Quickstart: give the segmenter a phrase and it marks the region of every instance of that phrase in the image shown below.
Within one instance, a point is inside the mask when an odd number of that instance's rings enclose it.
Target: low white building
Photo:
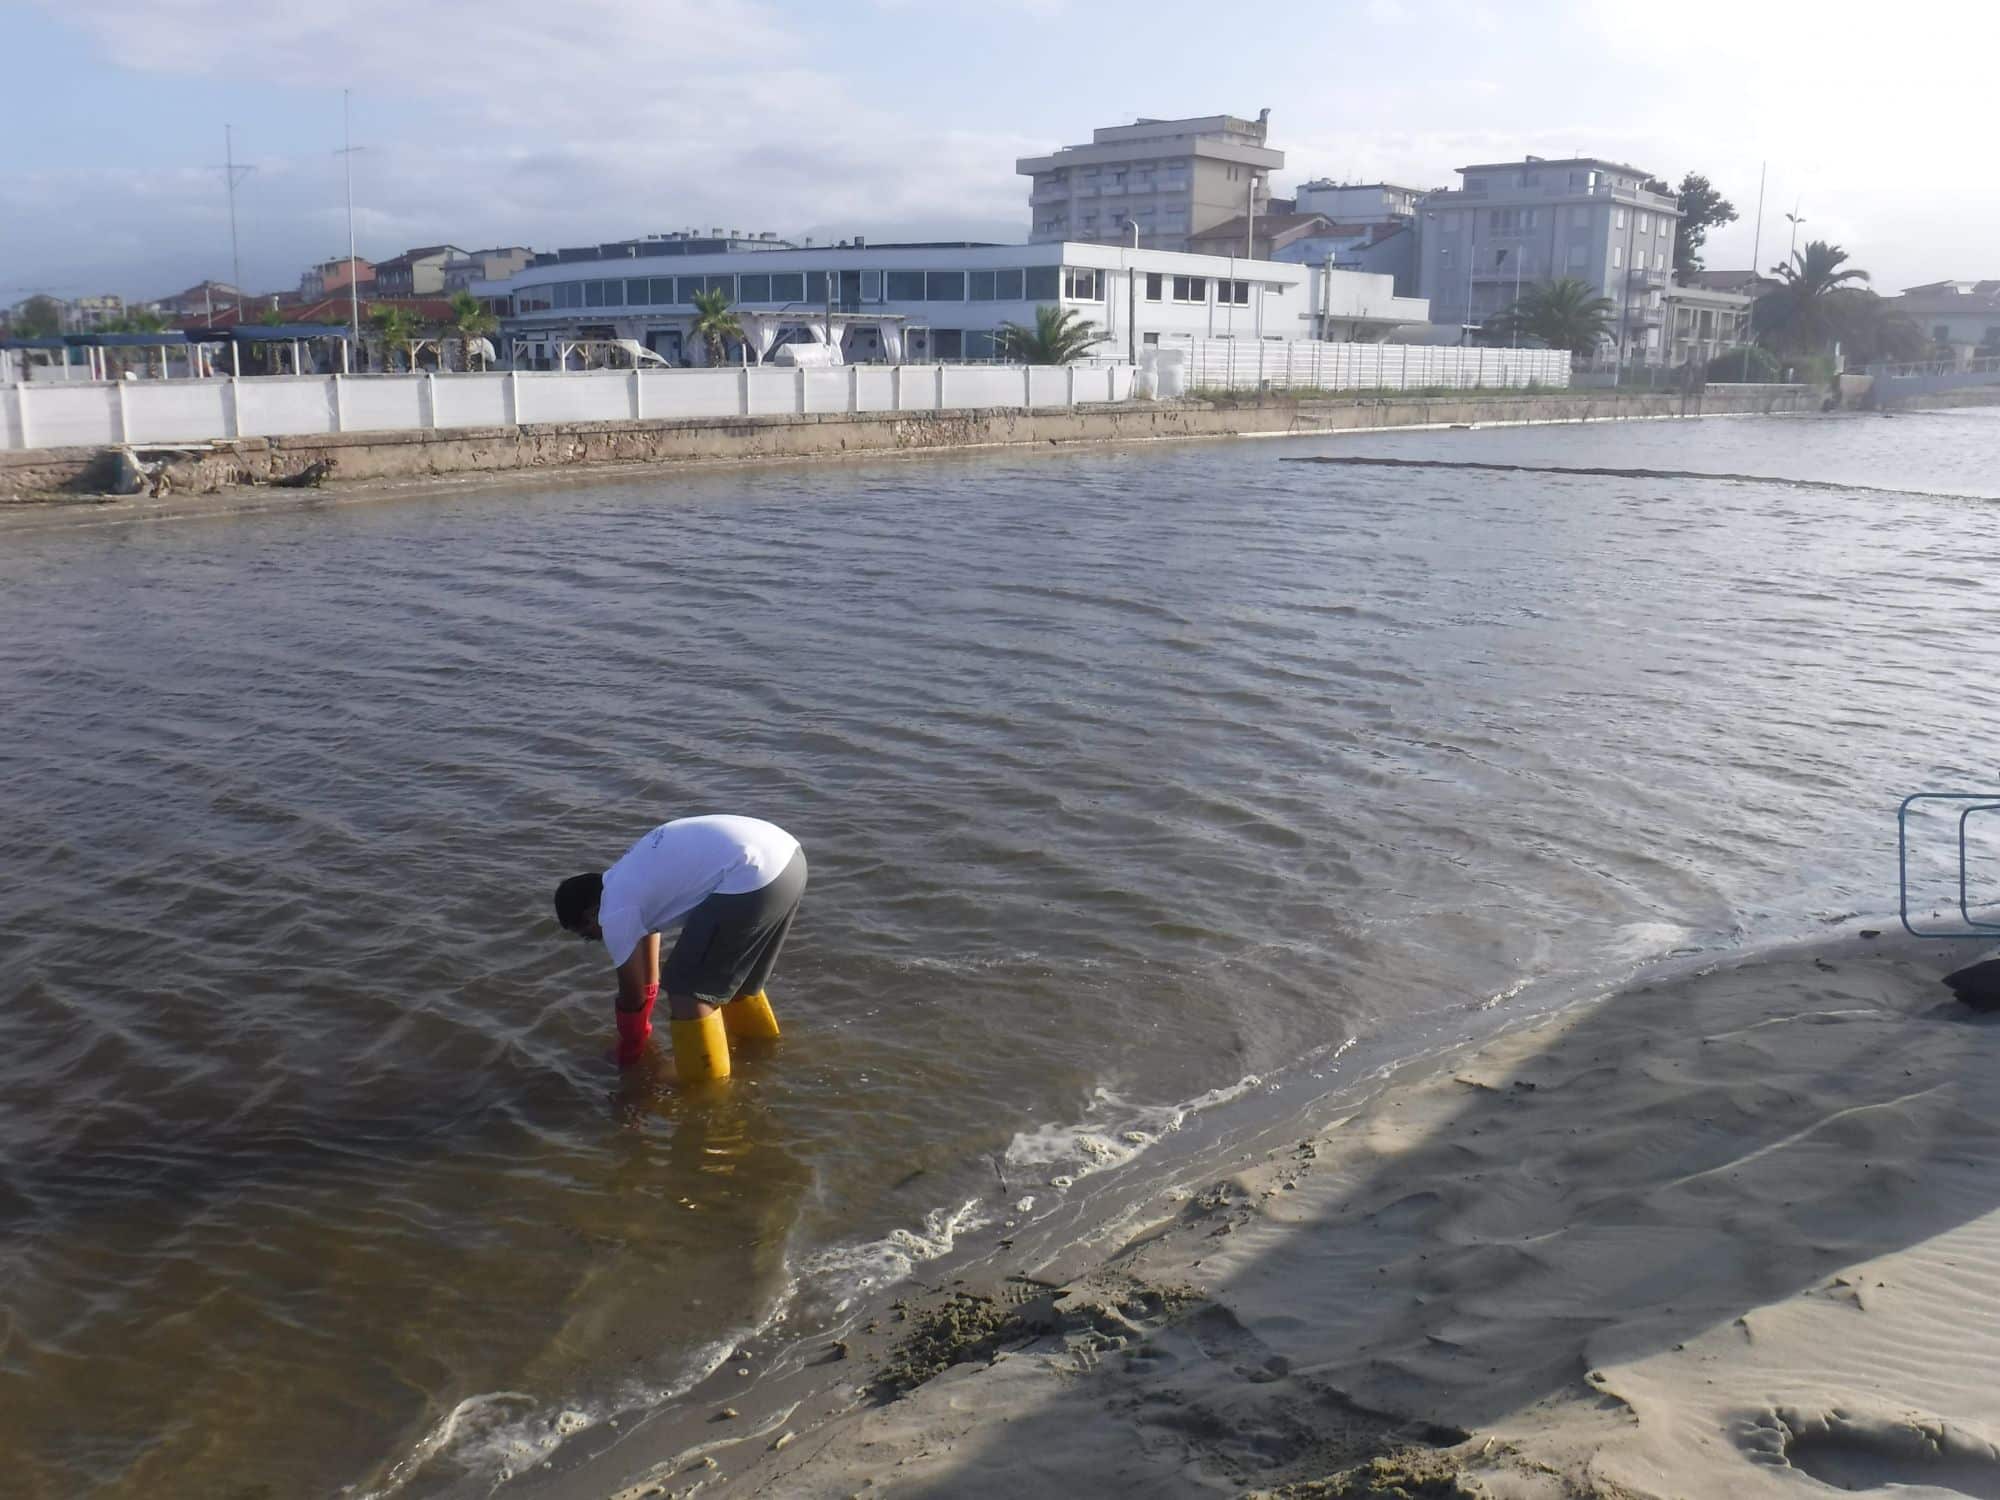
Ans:
[[[690,335],[697,291],[722,291],[747,334],[731,359],[761,364],[785,343],[834,342],[841,362],[952,362],[996,359],[996,336],[1005,323],[1033,326],[1039,306],[1073,308],[1102,332],[1094,356],[1125,358],[1169,335],[1238,339],[1376,341],[1429,316],[1422,300],[1394,296],[1392,278],[1300,265],[1072,242],[1021,245],[972,244],[874,245],[731,252],[538,265],[473,290],[502,313],[505,350],[523,367],[548,368],[588,362],[583,352],[630,342],[676,365],[704,359]]]

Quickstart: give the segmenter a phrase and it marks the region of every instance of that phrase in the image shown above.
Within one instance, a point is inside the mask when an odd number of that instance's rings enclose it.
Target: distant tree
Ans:
[[[378,304],[369,309],[368,322],[383,346],[385,370],[393,367],[390,355],[401,351],[407,368],[414,368],[414,349],[420,331],[416,322],[404,308],[390,304]]]
[[[732,340],[743,342],[745,335],[740,320],[731,307],[726,293],[719,288],[694,293],[692,301],[695,311],[691,332],[694,341],[705,350],[708,364],[718,366],[724,362],[727,341]]]
[[[63,317],[62,304],[52,297],[38,294],[27,299],[15,313],[12,323],[16,336],[30,338],[53,337],[61,332]]]
[[[472,369],[472,345],[475,340],[485,338],[499,327],[497,318],[468,291],[461,289],[453,294],[450,300],[451,326],[459,338],[465,367],[468,371]]]
[[[168,320],[160,313],[152,309],[142,308],[130,312],[124,320],[129,331],[139,333],[162,332],[168,329]]]
[[[263,326],[274,327],[283,325],[286,321],[286,317],[277,306],[274,305],[261,313],[258,320]]]
[[[1736,208],[1714,188],[1706,176],[1689,172],[1684,177],[1676,193],[1680,214],[1676,229],[1673,257],[1675,281],[1685,284],[1703,267],[1702,252],[1708,231],[1736,221],[1739,217]]]
[[[1576,278],[1561,278],[1526,289],[1518,302],[1487,324],[1492,337],[1500,340],[1517,336],[1585,358],[1592,356],[1614,332],[1613,300],[1599,294],[1591,284]]]
[[[1032,328],[1016,323],[1003,323],[997,331],[996,346],[1001,357],[1033,365],[1066,365],[1084,356],[1105,337],[1102,330],[1085,319],[1079,309],[1062,309],[1054,305],[1041,305],[1036,308],[1036,322]]]
[[[1867,271],[1846,266],[1847,252],[1827,242],[1815,240],[1793,253],[1790,261],[1771,268],[1781,285],[1758,299],[1751,312],[1757,341],[1782,353],[1807,354],[1822,353],[1841,332],[1838,315],[1841,305],[1834,294],[1844,289],[1857,290],[1851,284],[1869,280]]]

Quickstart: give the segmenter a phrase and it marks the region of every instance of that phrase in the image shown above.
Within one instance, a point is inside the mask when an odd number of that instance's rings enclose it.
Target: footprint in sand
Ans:
[[[1754,1460],[1795,1469],[1840,1491],[1905,1493],[1916,1486],[1929,1493],[1964,1496],[1977,1500],[2000,1500],[2000,1448],[1984,1437],[1943,1420],[1914,1413],[1894,1414],[1837,1407],[1822,1412],[1782,1406],[1760,1416],[1743,1436]]]

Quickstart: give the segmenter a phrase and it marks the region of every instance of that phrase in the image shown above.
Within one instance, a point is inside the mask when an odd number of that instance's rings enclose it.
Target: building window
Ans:
[[[961,302],[966,300],[966,282],[965,273],[961,271],[932,271],[925,274],[925,298],[929,301],[950,301]]]
[[[1099,271],[1091,269],[1065,268],[1063,272],[1063,294],[1068,300],[1094,302],[1103,300],[1101,275]]]
[[[650,287],[648,279],[627,279],[626,286],[625,299],[626,305],[637,306],[651,305]]]
[[[1249,281],[1221,279],[1216,282],[1216,299],[1218,304],[1225,305],[1248,306],[1250,299],[1250,285]]]
[[[1149,332],[1142,335],[1142,342],[1147,345],[1152,346],[1157,346],[1160,341],[1160,335],[1156,332]]]
[[[1614,228],[1623,230],[1626,226],[1627,216],[1627,210],[1620,208],[1615,211],[1615,217]]]
[[[995,272],[990,270],[975,270],[968,273],[969,301],[992,301],[995,297]]]
[[[981,330],[967,330],[964,334],[964,358],[968,360],[989,360],[997,357],[997,338],[993,332]]]
[[[1145,281],[1146,290],[1145,292],[1146,300],[1153,302],[1161,301],[1163,296],[1163,284],[1164,278],[1162,273],[1147,273]]]
[[[1650,215],[1642,211],[1637,214],[1637,232],[1641,235],[1648,235],[1651,231]]]
[[[676,284],[674,278],[668,277],[651,278],[648,301],[651,305],[676,305]]]
[[[863,302],[878,303],[883,300],[882,272],[875,270],[864,270],[861,274],[861,294]]]
[[[1612,246],[1612,265],[1614,269],[1622,269],[1624,264],[1623,257],[1623,246]]]
[[[804,301],[804,277],[802,273],[774,273],[771,277],[771,300],[780,305]]]
[[[1020,268],[996,270],[995,274],[995,301],[1021,301],[1026,299],[1024,270]]]
[[[771,300],[771,279],[769,275],[742,274],[739,279],[739,300],[745,303],[768,304]]]
[[[1060,272],[1058,266],[1046,265],[1027,268],[1024,275],[1025,287],[1025,300],[1036,302],[1054,302],[1060,295]]]
[[[925,300],[925,273],[918,271],[892,271],[885,272],[885,295],[887,300],[893,302],[913,302]]]
[[[1173,281],[1173,301],[1185,303],[1205,303],[1207,299],[1207,279],[1202,277],[1174,276]]]
[[[585,306],[591,308],[604,307],[605,303],[605,283],[601,280],[594,280],[585,283]]]

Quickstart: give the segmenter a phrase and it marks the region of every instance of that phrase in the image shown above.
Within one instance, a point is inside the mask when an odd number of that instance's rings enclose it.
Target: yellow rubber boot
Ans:
[[[730,1056],[723,1017],[719,1011],[712,1011],[698,1019],[672,1018],[669,1023],[674,1057],[679,1080],[683,1085],[729,1077],[731,1072]]]
[[[749,1039],[776,1039],[781,1034],[766,993],[761,990],[749,995],[741,996],[722,1007],[728,1034],[733,1037]]]

